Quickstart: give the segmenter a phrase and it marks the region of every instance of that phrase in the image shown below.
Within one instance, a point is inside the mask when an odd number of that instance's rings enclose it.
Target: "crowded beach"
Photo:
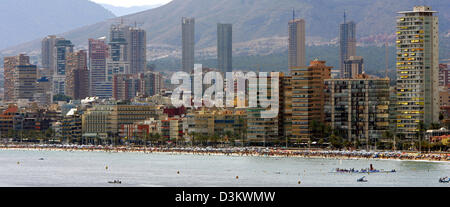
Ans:
[[[212,148],[214,147],[148,147],[112,146],[74,145],[10,145],[0,145],[0,150],[35,150],[58,151],[85,151],[108,152],[112,153],[125,152],[155,153],[176,154],[212,155],[241,156],[253,156],[276,157],[292,157],[315,158],[338,159],[375,159],[384,160],[382,159],[396,160],[436,161],[449,162],[450,160],[450,153],[446,152],[428,152],[424,153],[414,152],[390,151],[366,151],[362,150],[358,151],[340,150],[308,149],[294,149],[274,148],[252,147]]]

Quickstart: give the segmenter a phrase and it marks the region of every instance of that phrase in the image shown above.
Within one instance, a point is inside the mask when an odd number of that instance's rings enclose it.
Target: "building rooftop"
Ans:
[[[398,12],[399,14],[414,13],[420,12],[433,13],[437,13],[437,11],[433,11],[432,12],[431,7],[425,6],[415,6],[413,9],[413,11],[402,11]]]

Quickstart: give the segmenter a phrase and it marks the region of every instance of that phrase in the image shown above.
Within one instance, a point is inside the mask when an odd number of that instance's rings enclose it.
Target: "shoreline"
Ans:
[[[334,159],[337,160],[381,160],[404,161],[434,162],[445,163],[450,163],[450,153],[424,153],[420,154],[416,152],[393,152],[389,151],[377,152],[355,151],[320,150],[291,150],[249,147],[243,148],[213,148],[191,147],[182,148],[156,147],[119,147],[67,146],[62,147],[54,146],[30,146],[14,145],[10,146],[0,145],[0,151],[5,150],[43,151],[90,152],[130,153],[182,155],[198,155],[246,157],[262,157],[285,158],[293,157],[298,158]]]

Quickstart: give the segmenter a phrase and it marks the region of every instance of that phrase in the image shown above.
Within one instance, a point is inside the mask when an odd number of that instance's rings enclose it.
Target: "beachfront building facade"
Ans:
[[[191,113],[186,114],[186,126],[187,124],[186,132],[190,139],[195,135],[194,139],[200,137],[210,137],[217,136],[222,137],[229,141],[233,138],[241,140],[245,140],[246,126],[246,110],[240,110],[210,109],[212,110],[204,109],[199,110],[190,112]]]
[[[113,137],[119,137],[119,130],[125,126],[134,124],[152,118],[157,118],[162,115],[163,110],[158,107],[147,104],[120,102],[110,101],[106,103],[97,104],[86,110],[82,117],[83,134],[89,134],[90,137],[94,135],[98,138]]]
[[[148,141],[160,141],[155,139],[151,140],[149,139],[156,138],[156,134],[161,135],[161,120],[157,120],[153,118],[151,118],[144,121],[133,123],[135,124],[124,124],[120,126],[119,132],[119,136],[121,137],[125,137],[128,139],[134,140],[141,139]]]
[[[382,138],[384,132],[389,129],[389,103],[390,98],[389,91],[389,79],[385,78],[381,79],[370,78],[365,75],[352,79],[329,79],[325,80],[325,121],[345,139],[355,144],[361,144],[367,146],[374,146],[376,142],[384,141]]]
[[[407,140],[416,139],[420,124],[422,123],[426,126],[439,121],[439,92],[438,88],[439,80],[439,66],[438,61],[439,55],[438,22],[438,18],[429,6],[417,6],[411,11],[405,11],[399,12],[400,15],[397,20],[397,61],[396,65],[397,71],[397,97],[398,99],[397,132],[404,135]]]
[[[257,81],[248,83],[248,91],[258,91],[257,95],[257,107],[251,107],[247,108],[246,112],[247,126],[246,138],[246,142],[252,145],[256,145],[265,146],[268,144],[278,143],[280,140],[280,124],[282,127],[282,121],[280,118],[280,82],[278,78],[278,85],[272,86],[272,79],[275,75],[275,73],[268,73],[265,83],[260,75]],[[279,109],[269,116],[265,117],[262,113],[270,111],[270,107],[265,107],[272,104],[277,104]],[[266,89],[266,94],[262,94],[265,93],[260,89]],[[253,95],[250,93],[249,97]]]
[[[280,73],[280,96],[279,98],[280,102],[279,107],[280,105],[280,109],[279,120],[280,118],[279,127],[279,133],[280,137],[285,140],[281,140],[279,141],[284,141],[287,146],[289,141],[290,142],[291,142],[290,138],[292,137],[292,85],[291,83],[292,77],[286,74],[282,73]]]
[[[64,143],[73,143],[84,144],[82,138],[82,120],[81,115],[79,112],[76,108],[72,108],[68,113],[64,115],[61,121],[61,136],[63,140]]]
[[[324,79],[330,79],[331,75],[331,68],[333,67],[326,66],[325,61],[315,60],[310,62],[310,65],[306,67],[291,68],[292,102],[292,131],[291,140],[298,143],[305,143],[309,142],[312,136],[311,128],[311,124],[315,121],[323,123],[325,119],[324,106],[325,90]]]

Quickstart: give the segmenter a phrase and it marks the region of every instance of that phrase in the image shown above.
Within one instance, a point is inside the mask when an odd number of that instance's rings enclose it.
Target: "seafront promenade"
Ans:
[[[373,159],[406,160],[429,161],[435,161],[450,162],[450,152],[432,152],[428,153],[393,151],[366,151],[362,150],[354,151],[345,150],[303,149],[266,148],[258,147],[236,147],[224,148],[202,147],[153,147],[107,146],[75,145],[13,145],[0,145],[0,150],[36,150],[59,151],[95,151],[116,153],[121,152],[157,153],[176,154],[214,155],[237,156],[254,156],[277,157],[292,157],[315,158],[338,159]]]

